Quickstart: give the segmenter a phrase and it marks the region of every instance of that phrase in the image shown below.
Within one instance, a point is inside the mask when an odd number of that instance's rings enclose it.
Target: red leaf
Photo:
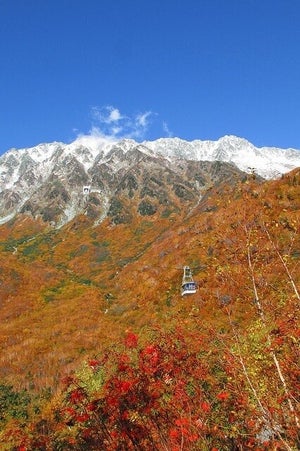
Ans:
[[[100,365],[100,361],[96,359],[91,359],[88,363],[89,365],[94,371],[98,369]]]
[[[230,395],[228,392],[224,391],[222,392],[221,392],[217,395],[217,399],[221,401],[224,401],[228,399]]]
[[[89,420],[89,415],[86,413],[82,413],[84,414],[77,415],[75,419],[77,420],[75,421],[82,422],[87,422],[85,421]]]
[[[132,332],[128,332],[125,338],[125,346],[128,348],[136,348],[138,343],[138,336]]]
[[[76,404],[81,402],[84,398],[84,394],[81,389],[74,389],[70,394],[70,398],[71,402],[75,403]]]
[[[189,420],[185,418],[179,418],[175,420],[175,424],[178,426],[185,426],[189,424]]]
[[[119,387],[122,394],[126,394],[132,387],[133,386],[133,382],[131,381],[121,381]]]
[[[172,439],[174,439],[178,438],[179,434],[179,432],[176,428],[172,428],[169,433],[169,437]]]
[[[200,406],[203,412],[210,412],[211,408],[210,404],[208,402],[204,401],[201,404],[200,402]]]

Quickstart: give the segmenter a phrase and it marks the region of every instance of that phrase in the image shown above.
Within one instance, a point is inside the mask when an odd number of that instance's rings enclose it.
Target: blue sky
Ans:
[[[0,82],[0,154],[11,148],[29,147],[39,143],[56,141],[71,142],[80,134],[104,134],[116,137],[130,136],[138,140],[175,136],[185,139],[216,139],[227,134],[232,134],[246,138],[258,146],[294,147],[300,149],[300,0],[39,0],[0,0],[0,51],[1,59]]]

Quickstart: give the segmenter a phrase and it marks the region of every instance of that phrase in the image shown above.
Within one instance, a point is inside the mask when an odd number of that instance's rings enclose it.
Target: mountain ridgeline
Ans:
[[[300,165],[300,152],[292,149],[256,148],[246,140],[230,136],[226,136],[218,141],[197,141],[189,142],[174,138],[165,139],[139,144],[132,140],[125,140],[118,142],[111,142],[101,138],[80,138],[68,145],[61,143],[42,144],[33,148],[7,151],[0,159],[0,223],[5,223],[19,213],[40,219],[58,228],[80,214],[85,214],[98,223],[108,216],[115,224],[128,222],[133,215],[169,214],[183,207],[195,205],[207,190],[216,184],[245,177],[245,172],[251,172],[262,178],[274,178]]]

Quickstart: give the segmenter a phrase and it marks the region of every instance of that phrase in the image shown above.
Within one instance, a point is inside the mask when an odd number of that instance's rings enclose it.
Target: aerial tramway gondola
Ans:
[[[183,296],[187,294],[192,294],[196,293],[197,289],[197,285],[194,281],[192,276],[192,272],[189,266],[184,266],[183,271],[183,276],[181,288],[181,295]]]

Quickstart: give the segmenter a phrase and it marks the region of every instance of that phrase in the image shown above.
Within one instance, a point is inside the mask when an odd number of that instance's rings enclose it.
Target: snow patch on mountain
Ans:
[[[264,147],[258,148],[245,139],[234,136],[225,136],[216,141],[196,140],[190,142],[177,138],[163,138],[152,141],[145,141],[140,144],[131,139],[125,139],[118,141],[101,136],[81,136],[68,145],[58,142],[46,144],[40,144],[31,148],[17,150],[13,149],[5,153],[0,159],[0,192],[6,189],[13,189],[22,177],[31,178],[32,182],[28,187],[30,191],[46,180],[57,167],[62,172],[67,169],[65,165],[73,159],[80,163],[87,174],[96,163],[106,162],[112,170],[114,165],[121,166],[126,164],[120,154],[124,155],[136,148],[144,154],[158,154],[167,159],[186,159],[198,161],[221,161],[233,163],[240,169],[247,172],[255,171],[259,175],[267,179],[275,178],[288,171],[300,165],[300,151],[293,149],[282,149],[271,147]]]
[[[6,216],[1,217],[0,220],[0,225],[4,224],[12,219],[14,219],[12,218],[16,215],[15,214],[13,211],[12,213]]]
[[[273,147],[256,147],[245,139],[229,135],[223,137],[216,141],[206,140],[185,141],[179,138],[161,138],[154,141],[146,141],[139,143],[131,139],[117,140],[96,134],[88,136],[80,136],[68,145],[61,142],[45,143],[26,149],[11,149],[0,157],[0,223],[6,222],[20,211],[36,211],[37,203],[43,204],[43,212],[50,208],[55,213],[54,203],[63,213],[62,223],[67,222],[77,215],[82,207],[80,200],[83,186],[90,185],[92,180],[101,189],[109,182],[116,186],[115,174],[123,176],[130,167],[147,158],[152,161],[159,159],[161,167],[180,168],[180,160],[206,161],[210,162],[219,161],[233,164],[244,172],[254,172],[266,179],[277,178],[300,165],[300,151],[293,149],[281,149]],[[104,202],[105,206],[100,221],[109,207],[108,202]]]
[[[282,149],[271,147],[264,147],[258,148],[245,139],[230,135],[227,135],[216,141],[204,140],[206,141],[196,140],[190,142],[177,138],[163,138],[153,141],[146,141],[142,144],[156,152],[158,152],[165,156],[200,161],[221,161],[233,163],[241,170],[247,172],[255,171],[259,175],[264,178],[269,179],[276,178],[282,174],[300,166],[300,151],[295,149]]]

